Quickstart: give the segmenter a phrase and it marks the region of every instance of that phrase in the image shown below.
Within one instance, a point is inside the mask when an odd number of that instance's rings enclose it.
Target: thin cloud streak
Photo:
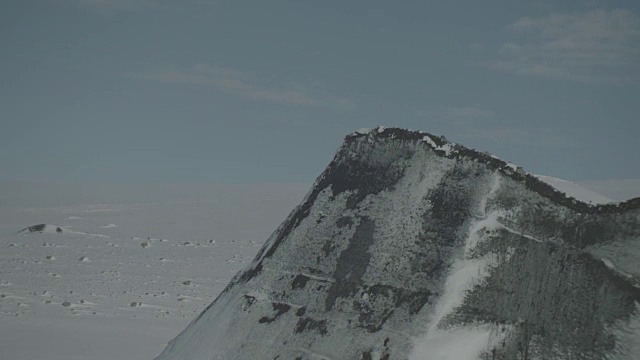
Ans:
[[[640,70],[640,17],[627,10],[595,10],[590,12],[575,14],[554,14],[541,18],[522,17],[505,29],[514,36],[513,40],[505,43],[500,47],[499,58],[491,63],[491,67],[519,75],[556,78],[586,83],[637,83]]]
[[[433,107],[417,111],[417,115],[433,123],[438,123],[446,128],[447,132],[452,138],[465,142],[482,142],[512,146],[536,148],[547,148],[564,149],[577,148],[580,144],[563,129],[546,127],[517,128],[512,124],[506,123],[500,120],[495,112],[475,106],[455,106],[453,107]]]
[[[116,16],[125,13],[135,13],[139,14],[158,10],[167,11],[182,9],[189,6],[196,5],[194,6],[206,5],[208,0],[118,0],[56,0],[62,5],[84,9],[88,12],[96,15],[108,17]]]
[[[99,12],[107,12],[130,11],[134,11],[146,8],[160,6],[160,2],[156,0],[73,0],[71,1],[81,7],[87,8]]]
[[[417,111],[417,115],[421,117],[425,117],[442,120],[453,121],[485,120],[495,118],[495,112],[474,106],[458,106],[442,107],[436,106],[423,109]]]
[[[454,133],[455,136],[460,138],[465,139],[510,145],[531,147],[535,148],[546,147],[561,149],[577,148],[579,144],[576,140],[564,133],[563,129],[549,128],[530,128],[526,129],[504,128],[483,129],[477,128],[476,129],[468,128]]]
[[[349,105],[350,101],[344,98],[329,98],[311,95],[306,91],[299,89],[288,89],[284,86],[270,86],[262,84],[256,79],[244,73],[234,69],[199,63],[188,68],[176,69],[151,69],[139,72],[124,74],[128,77],[166,83],[202,85],[211,86],[217,89],[251,99],[289,105],[308,106],[317,106],[326,105],[339,107]]]

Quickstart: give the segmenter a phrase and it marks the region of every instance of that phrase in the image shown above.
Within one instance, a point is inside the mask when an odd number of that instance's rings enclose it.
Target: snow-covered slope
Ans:
[[[610,180],[597,180],[585,181],[579,182],[582,186],[604,195],[617,201],[625,201],[636,197],[640,197],[640,179],[612,179]]]
[[[578,200],[589,203],[596,204],[603,204],[615,202],[616,201],[578,184],[568,181],[549,176],[539,175],[535,175],[536,177],[552,186],[558,190]]]
[[[559,191],[519,167],[429,134],[398,129],[379,128],[351,133],[304,200],[266,242],[251,264],[231,281],[217,299],[168,345],[158,360],[219,359],[520,359],[546,358],[563,359],[633,359],[639,352],[640,258],[640,199],[612,205],[590,205]]]

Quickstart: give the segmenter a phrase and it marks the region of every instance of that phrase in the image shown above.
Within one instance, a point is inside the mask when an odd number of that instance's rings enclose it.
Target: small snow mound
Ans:
[[[106,225],[100,227],[102,228],[112,228],[119,227],[115,224],[110,224]]]
[[[90,260],[86,257],[84,256],[80,258],[79,261],[82,262],[90,262]]]

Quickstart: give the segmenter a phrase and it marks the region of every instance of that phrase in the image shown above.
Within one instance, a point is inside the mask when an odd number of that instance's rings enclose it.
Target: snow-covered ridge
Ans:
[[[576,194],[566,192],[542,180],[535,175],[512,163],[507,162],[495,156],[485,152],[481,152],[450,141],[443,136],[438,136],[425,132],[399,128],[392,128],[379,126],[373,129],[361,129],[346,136],[344,142],[343,147],[363,138],[373,141],[392,139],[402,141],[411,141],[429,146],[437,155],[449,158],[455,158],[466,157],[478,162],[486,164],[492,169],[497,170],[514,180],[522,182],[530,189],[542,195],[559,204],[580,212],[591,213],[608,213],[640,208],[640,197],[617,203],[600,201],[591,203],[580,198],[575,198]]]

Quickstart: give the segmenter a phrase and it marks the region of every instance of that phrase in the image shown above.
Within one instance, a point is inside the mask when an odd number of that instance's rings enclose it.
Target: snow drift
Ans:
[[[248,268],[236,275],[224,290],[156,359],[576,359],[631,359],[639,353],[640,330],[640,197],[623,203],[593,205],[574,199],[512,164],[426,133],[388,128],[379,128],[348,135],[334,158],[303,201],[268,240]]]

